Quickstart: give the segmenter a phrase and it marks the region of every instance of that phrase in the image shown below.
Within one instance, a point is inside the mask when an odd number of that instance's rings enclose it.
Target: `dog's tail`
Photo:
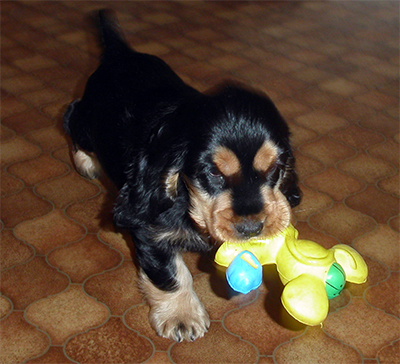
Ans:
[[[102,44],[105,51],[111,50],[115,50],[119,48],[126,48],[127,44],[121,32],[118,24],[112,11],[108,9],[104,9],[99,11],[98,16],[99,25],[101,36]]]

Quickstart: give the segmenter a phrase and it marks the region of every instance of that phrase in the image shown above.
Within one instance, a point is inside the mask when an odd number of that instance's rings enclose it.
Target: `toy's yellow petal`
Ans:
[[[282,303],[288,313],[301,323],[311,326],[319,325],[327,316],[329,308],[329,302],[325,288],[324,282],[316,277],[308,274],[302,274],[288,283],[285,287],[281,297]]]
[[[367,278],[368,274],[368,268],[364,260],[360,254],[356,250],[349,246],[344,244],[334,245],[333,249],[335,260],[339,263],[344,270],[346,274],[346,279],[348,282],[360,284],[365,282]]]

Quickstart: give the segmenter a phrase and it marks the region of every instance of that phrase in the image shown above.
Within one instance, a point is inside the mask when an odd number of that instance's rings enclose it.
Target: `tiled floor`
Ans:
[[[2,155],[1,184],[2,200],[0,328],[0,363],[280,363],[340,363],[391,364],[400,363],[399,234],[399,63],[399,2],[378,1],[304,2],[176,2],[10,1],[1,3],[2,23],[1,129]],[[66,137],[61,129],[61,116],[66,104],[81,94],[85,79],[95,69],[99,53],[95,31],[85,16],[92,11],[110,5],[115,8],[128,39],[139,50],[159,55],[171,64],[186,81],[203,90],[226,78],[233,78],[265,90],[277,104],[291,126],[304,199],[295,212],[295,221],[301,235],[328,247],[338,243],[350,244],[364,255],[370,271],[368,282],[362,285],[349,285],[339,297],[331,301],[331,312],[322,327],[305,327],[282,316],[275,267],[266,267],[265,285],[255,293],[228,299],[225,287],[207,258],[190,255],[186,257],[194,277],[196,289],[212,318],[211,329],[205,337],[194,342],[177,344],[156,336],[147,323],[148,307],[144,304],[136,286],[136,272],[131,255],[132,243],[123,231],[117,231],[110,222],[110,209],[115,191],[104,181],[88,181],[78,176],[72,165]]]

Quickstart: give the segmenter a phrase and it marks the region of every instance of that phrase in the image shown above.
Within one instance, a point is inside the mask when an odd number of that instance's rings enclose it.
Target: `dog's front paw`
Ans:
[[[172,301],[160,302],[151,308],[150,315],[150,323],[160,337],[161,336],[179,342],[184,340],[193,341],[203,336],[207,332],[210,325],[210,319],[203,305],[196,296],[191,296],[185,303],[180,299],[175,302]]]

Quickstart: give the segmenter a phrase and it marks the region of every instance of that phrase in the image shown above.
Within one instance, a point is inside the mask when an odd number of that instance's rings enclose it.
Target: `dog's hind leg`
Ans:
[[[73,151],[73,157],[75,166],[78,172],[83,176],[87,178],[92,179],[99,177],[102,169],[100,164],[95,154],[91,152],[86,152],[78,148]]]
[[[180,254],[176,254],[174,263],[176,271],[174,276],[175,280],[175,286],[173,290],[165,291],[155,286],[143,270],[141,272],[141,286],[147,300],[151,308],[149,317],[150,323],[155,330],[160,336],[180,342],[184,340],[192,341],[203,336],[208,330],[210,323],[209,317],[203,305],[192,288],[192,277]]]

